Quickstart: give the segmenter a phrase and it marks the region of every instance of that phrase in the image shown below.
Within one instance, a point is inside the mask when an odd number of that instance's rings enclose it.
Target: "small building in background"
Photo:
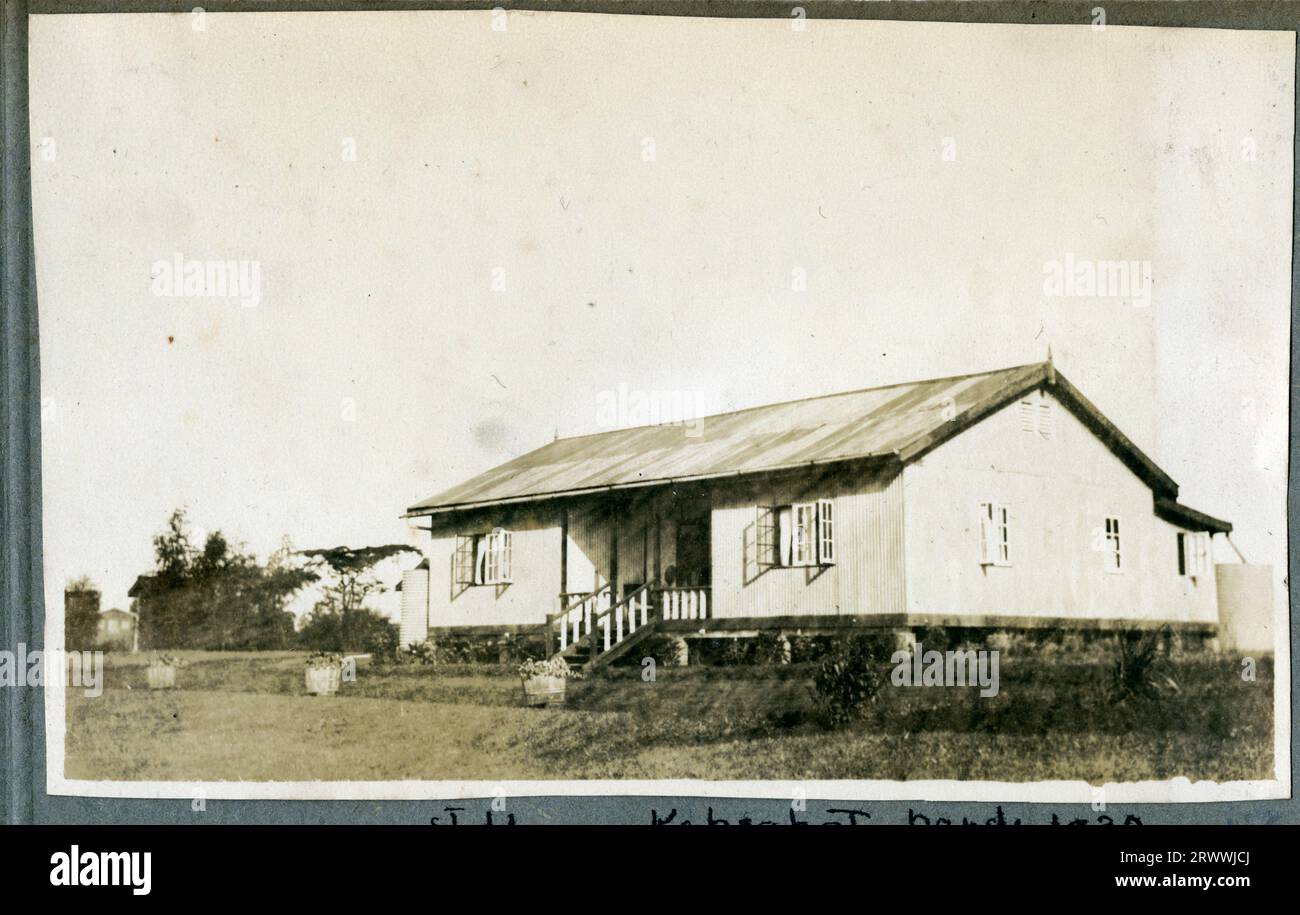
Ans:
[[[103,648],[134,651],[138,650],[138,635],[137,618],[135,614],[114,607],[99,614],[97,637],[97,644]]]

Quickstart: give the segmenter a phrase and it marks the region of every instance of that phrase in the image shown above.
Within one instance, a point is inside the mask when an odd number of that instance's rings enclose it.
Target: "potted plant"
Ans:
[[[562,705],[565,701],[565,686],[568,679],[577,679],[581,677],[580,673],[570,668],[562,658],[541,661],[529,659],[519,666],[518,671],[522,679],[525,705],[535,707],[554,705]]]
[[[318,695],[332,695],[338,691],[341,681],[343,659],[339,654],[326,652],[315,652],[306,659],[305,672],[306,689],[309,694]]]
[[[179,657],[162,654],[155,654],[151,659],[146,670],[148,685],[151,690],[175,688],[176,670],[183,666],[183,662]]]

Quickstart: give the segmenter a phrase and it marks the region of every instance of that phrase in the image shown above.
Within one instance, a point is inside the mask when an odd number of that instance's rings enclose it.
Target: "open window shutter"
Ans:
[[[979,549],[980,563],[985,565],[993,563],[993,546],[995,541],[993,527],[993,505],[989,503],[980,503],[979,510]]]
[[[1000,503],[996,508],[997,512],[995,528],[997,535],[997,560],[1002,564],[1010,565],[1010,513],[1009,506]]]
[[[1208,537],[1200,532],[1178,533],[1179,547],[1179,568],[1180,574],[1192,577],[1203,577],[1209,572],[1209,559]]]
[[[475,553],[474,564],[474,584],[484,584],[487,580],[487,562],[491,536],[476,535],[474,539],[474,549]]]
[[[789,558],[786,564],[793,566],[806,564],[806,548],[807,540],[805,524],[805,505],[795,504],[790,507],[790,537]]]
[[[500,569],[502,534],[500,528],[494,528],[485,539],[485,572],[481,582],[487,584],[494,584],[500,582]]]
[[[792,564],[803,566],[814,564],[816,548],[815,532],[816,507],[814,503],[804,503],[791,506],[794,518],[793,529],[794,539]]]
[[[512,582],[512,564],[513,542],[512,532],[507,530],[500,530],[499,535],[500,552],[498,564],[499,582]]]
[[[474,581],[474,540],[473,536],[457,535],[455,543],[455,558],[454,562],[455,576],[455,582],[460,585],[472,585]]]
[[[1209,559],[1208,537],[1203,533],[1198,532],[1184,535],[1184,541],[1189,554],[1186,564],[1189,574],[1194,577],[1203,577],[1208,573]]]
[[[833,509],[831,499],[820,499],[817,503],[818,564],[834,564],[836,560]]]
[[[777,547],[776,514],[772,509],[759,506],[755,524],[755,539],[756,567],[760,572],[768,570],[776,564],[777,556]]]
[[[776,509],[776,533],[778,544],[778,554],[777,561],[780,566],[789,567],[793,562],[793,541],[795,524],[791,507]]]

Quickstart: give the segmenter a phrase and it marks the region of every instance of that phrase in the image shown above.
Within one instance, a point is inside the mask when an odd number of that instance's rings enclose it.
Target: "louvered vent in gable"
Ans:
[[[1053,411],[1051,403],[1047,401],[1036,402],[1031,399],[1023,399],[1018,404],[1018,415],[1021,432],[1035,433],[1045,439],[1050,439],[1053,435]]]
[[[1054,418],[1052,406],[1050,402],[1044,401],[1038,404],[1037,419],[1037,431],[1039,435],[1046,439],[1052,439],[1054,430],[1053,425]]]
[[[1019,402],[1019,418],[1021,431],[1028,432],[1035,432],[1037,422],[1035,404],[1031,401],[1026,399]]]

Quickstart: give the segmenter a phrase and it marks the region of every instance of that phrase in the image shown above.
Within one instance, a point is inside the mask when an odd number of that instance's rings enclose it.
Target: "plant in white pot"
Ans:
[[[567,679],[581,679],[581,673],[570,668],[562,658],[541,661],[529,659],[519,666],[518,671],[522,679],[525,705],[534,707],[564,704],[565,700]]]
[[[156,654],[151,659],[146,669],[146,673],[148,685],[151,690],[175,688],[176,680],[176,671],[185,664],[179,657],[162,654]]]
[[[309,694],[318,695],[332,695],[338,691],[342,677],[343,658],[339,654],[326,652],[315,652],[307,658],[305,666],[306,689]]]

